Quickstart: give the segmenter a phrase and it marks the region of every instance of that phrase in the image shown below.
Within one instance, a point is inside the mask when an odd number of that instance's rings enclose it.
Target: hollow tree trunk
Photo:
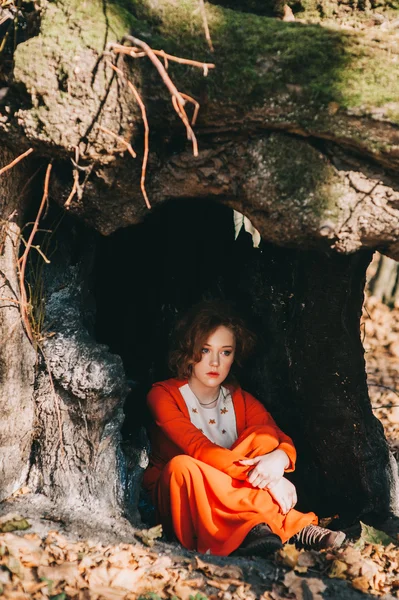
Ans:
[[[19,223],[23,215],[23,201],[20,197],[21,190],[30,174],[25,165],[18,165],[2,175],[0,181],[0,365],[0,500],[4,499],[19,488],[25,481],[29,468],[35,416],[33,398],[34,369],[36,354],[26,335],[21,322],[18,302],[20,298],[16,264],[21,232],[19,224],[8,219],[17,210]],[[7,150],[0,150],[0,164],[5,165],[15,157]]]
[[[256,326],[265,344],[249,379],[256,394],[264,399],[279,423],[295,440],[299,456],[296,480],[303,508],[314,510],[322,515],[339,514],[346,525],[359,516],[366,521],[385,518],[391,511],[398,514],[399,498],[397,467],[388,449],[381,424],[373,415],[367,389],[364,358],[359,329],[366,269],[372,253],[362,252],[349,256],[329,255],[314,251],[300,252],[275,248],[267,246],[262,253],[255,277],[249,276],[255,300]]]
[[[46,301],[45,327],[48,335],[42,345],[43,355],[36,380],[35,399],[39,426],[35,437],[33,463],[30,475],[31,487],[49,498],[63,510],[90,510],[93,515],[114,515],[123,512],[123,498],[127,475],[120,447],[120,431],[123,419],[122,405],[128,389],[120,357],[109,353],[107,347],[96,343],[91,334],[94,306],[90,293],[91,271],[94,247],[92,236],[86,230],[62,224],[56,231],[55,252],[43,278]]]

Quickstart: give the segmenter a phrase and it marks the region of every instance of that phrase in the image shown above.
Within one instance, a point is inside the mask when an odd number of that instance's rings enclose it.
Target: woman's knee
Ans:
[[[191,456],[187,455],[177,455],[168,462],[165,468],[169,473],[174,473],[175,475],[180,473],[184,473],[192,469],[195,464],[194,460]]]

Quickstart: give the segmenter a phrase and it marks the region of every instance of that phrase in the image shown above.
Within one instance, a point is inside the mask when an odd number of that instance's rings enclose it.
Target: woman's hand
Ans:
[[[282,450],[277,449],[267,454],[250,459],[240,460],[240,464],[245,465],[254,465],[254,467],[249,473],[247,479],[252,486],[262,489],[269,487],[277,483],[284,476],[284,470],[289,466],[289,459],[286,453]]]
[[[282,513],[286,514],[295,506],[297,502],[297,498],[296,489],[294,485],[287,479],[283,477],[279,482],[272,486],[268,488],[268,490],[274,499],[279,505]]]

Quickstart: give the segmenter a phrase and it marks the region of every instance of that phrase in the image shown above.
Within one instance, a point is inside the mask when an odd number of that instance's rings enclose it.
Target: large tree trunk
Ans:
[[[299,455],[297,483],[300,498],[307,497],[306,508],[313,507],[320,515],[339,514],[343,523],[349,524],[358,516],[368,522],[386,517],[392,511],[399,514],[399,493],[397,467],[389,452],[381,424],[373,415],[368,395],[363,352],[360,336],[360,324],[366,268],[371,258],[371,253],[363,252],[347,257],[330,255],[315,252],[296,252],[279,250],[272,252],[274,267],[270,268],[270,256],[264,264],[263,302],[257,307],[263,318],[269,325],[274,319],[271,340],[266,332],[266,344],[272,346],[268,354],[273,358],[270,362],[263,360],[255,373],[256,389],[269,398],[272,411],[295,440]],[[274,335],[277,343],[274,353]]]

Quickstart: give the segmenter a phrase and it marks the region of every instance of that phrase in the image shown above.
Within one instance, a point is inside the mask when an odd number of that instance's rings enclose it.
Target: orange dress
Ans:
[[[215,555],[228,555],[236,549],[255,525],[264,522],[285,542],[304,527],[318,521],[315,513],[302,513],[292,508],[285,516],[267,489],[254,488],[247,481],[247,475],[252,467],[240,465],[240,460],[266,454],[278,448],[284,450],[290,459],[289,472],[295,469],[296,452],[292,440],[279,429],[271,416],[260,402],[240,388],[231,389],[232,398],[235,412],[238,438],[229,450],[212,442],[191,423],[186,404],[179,390],[188,380],[171,379],[154,384],[148,395],[148,404],[155,421],[150,434],[152,448],[149,466],[144,475],[144,487],[151,493],[159,519],[167,533],[174,533],[184,547],[204,553],[208,551]]]

